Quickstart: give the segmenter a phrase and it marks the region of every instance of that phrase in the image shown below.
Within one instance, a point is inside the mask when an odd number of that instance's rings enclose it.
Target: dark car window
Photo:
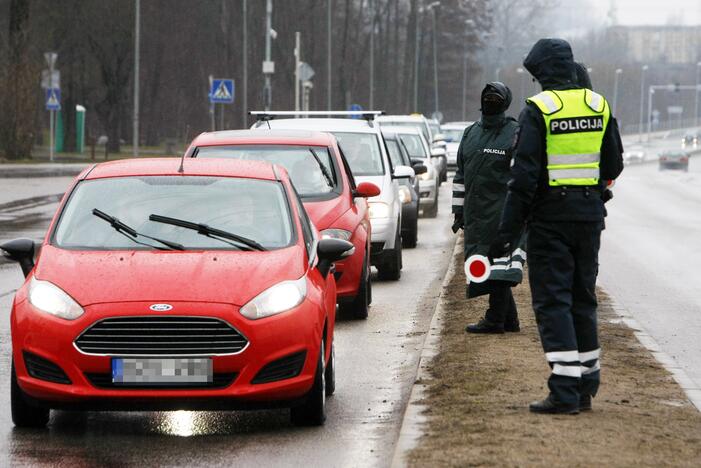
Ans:
[[[397,140],[391,139],[385,139],[390,159],[394,168],[401,165],[406,165],[405,161],[404,161],[402,156],[402,152],[398,143]]]
[[[92,250],[136,250],[149,248],[135,243],[115,230],[109,223],[93,215],[94,207],[118,219],[140,233],[182,244],[187,250],[232,249],[236,247],[220,240],[202,235],[195,231],[149,220],[149,215],[155,214],[203,224],[251,239],[269,250],[289,246],[295,237],[286,192],[278,181],[223,177],[177,176],[142,176],[138,177],[117,177],[82,181],[73,190],[53,234],[53,244],[61,248]]]
[[[419,135],[411,134],[407,134],[399,136],[400,137],[406,148],[409,153],[410,157],[415,158],[427,158],[429,157]]]
[[[339,179],[336,168],[328,148],[316,146],[284,145],[230,145],[226,146],[203,146],[197,148],[194,157],[207,158],[231,158],[245,160],[258,160],[281,165],[287,170],[296,189],[302,198],[321,196],[335,191],[339,184]],[[327,180],[322,169],[312,153],[312,149],[316,155],[332,181]]]

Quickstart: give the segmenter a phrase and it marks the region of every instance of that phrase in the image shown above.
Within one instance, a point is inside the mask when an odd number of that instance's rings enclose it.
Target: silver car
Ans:
[[[419,182],[419,206],[424,216],[429,217],[436,217],[438,212],[438,198],[440,182],[440,175],[438,171],[432,163],[433,158],[431,150],[421,131],[415,127],[398,127],[384,125],[381,130],[398,134],[411,159],[421,159],[428,170],[424,173],[418,176]]]
[[[397,179],[414,177],[415,173],[411,167],[404,166],[392,167],[379,127],[370,120],[341,118],[277,118],[267,119],[266,114],[252,113],[267,120],[257,122],[252,128],[267,129],[311,130],[331,133],[335,136],[354,177],[357,182],[371,182],[381,188],[381,194],[368,200],[371,226],[371,264],[377,268],[380,279],[397,280],[401,277],[402,261],[401,217],[402,210]],[[290,115],[334,115],[339,113],[309,112],[276,113]]]
[[[441,131],[445,138],[446,144],[448,169],[453,170],[457,170],[457,155],[459,146],[463,135],[466,128],[473,124],[473,122],[465,121],[467,122],[454,122],[443,124],[441,127]]]

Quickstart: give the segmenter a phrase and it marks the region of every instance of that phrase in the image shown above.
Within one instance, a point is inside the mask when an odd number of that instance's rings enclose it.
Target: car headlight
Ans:
[[[399,187],[399,199],[402,204],[407,204],[411,202],[411,193],[408,187],[403,185],[402,185],[400,186]]]
[[[327,229],[320,232],[322,239],[339,239],[349,241],[352,235],[353,234],[349,231],[341,229]]]
[[[80,305],[64,291],[55,285],[47,281],[43,281],[32,277],[29,284],[28,297],[30,303],[36,308],[46,313],[68,320],[74,320],[83,315],[84,311]]]
[[[369,214],[370,218],[388,218],[390,213],[389,205],[383,202],[369,202]]]
[[[245,317],[249,319],[254,320],[278,314],[289,310],[301,304],[306,296],[307,290],[306,275],[297,280],[287,281],[281,282],[269,288],[261,293],[250,301],[240,309],[240,313]]]

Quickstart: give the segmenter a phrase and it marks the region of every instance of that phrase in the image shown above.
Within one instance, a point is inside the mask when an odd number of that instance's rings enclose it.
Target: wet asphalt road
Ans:
[[[638,322],[693,380],[701,387],[701,341],[699,337],[701,330],[701,153],[697,153],[690,158],[688,174],[678,170],[659,171],[656,157],[652,162],[627,166],[614,189],[615,197],[607,206],[609,214],[602,240],[599,282],[614,299],[632,313]],[[655,149],[679,149],[679,138],[670,138],[668,142],[656,142]]]
[[[23,280],[18,266],[0,262],[0,453],[0,466],[96,466],[389,466],[423,341],[452,249],[453,236],[449,229],[450,193],[448,184],[444,184],[440,193],[442,205],[437,219],[420,219],[419,244],[416,249],[404,250],[404,269],[400,282],[374,282],[373,303],[368,321],[356,321],[340,318],[336,327],[337,385],[336,394],[328,399],[328,420],[322,428],[297,428],[290,425],[287,410],[256,412],[149,412],[117,413],[101,412],[79,413],[53,411],[49,427],[44,430],[21,430],[13,428],[9,411],[10,340],[9,315],[13,293]],[[0,241],[22,236],[41,238],[58,201],[56,195],[62,193],[70,178],[0,180]]]

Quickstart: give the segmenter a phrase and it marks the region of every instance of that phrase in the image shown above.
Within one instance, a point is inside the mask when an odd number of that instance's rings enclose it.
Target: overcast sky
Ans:
[[[697,25],[701,24],[701,0],[615,0],[619,24],[674,24]],[[610,8],[611,0],[589,0],[596,9],[599,16],[605,19]],[[571,0],[565,0],[561,3],[565,7]]]

